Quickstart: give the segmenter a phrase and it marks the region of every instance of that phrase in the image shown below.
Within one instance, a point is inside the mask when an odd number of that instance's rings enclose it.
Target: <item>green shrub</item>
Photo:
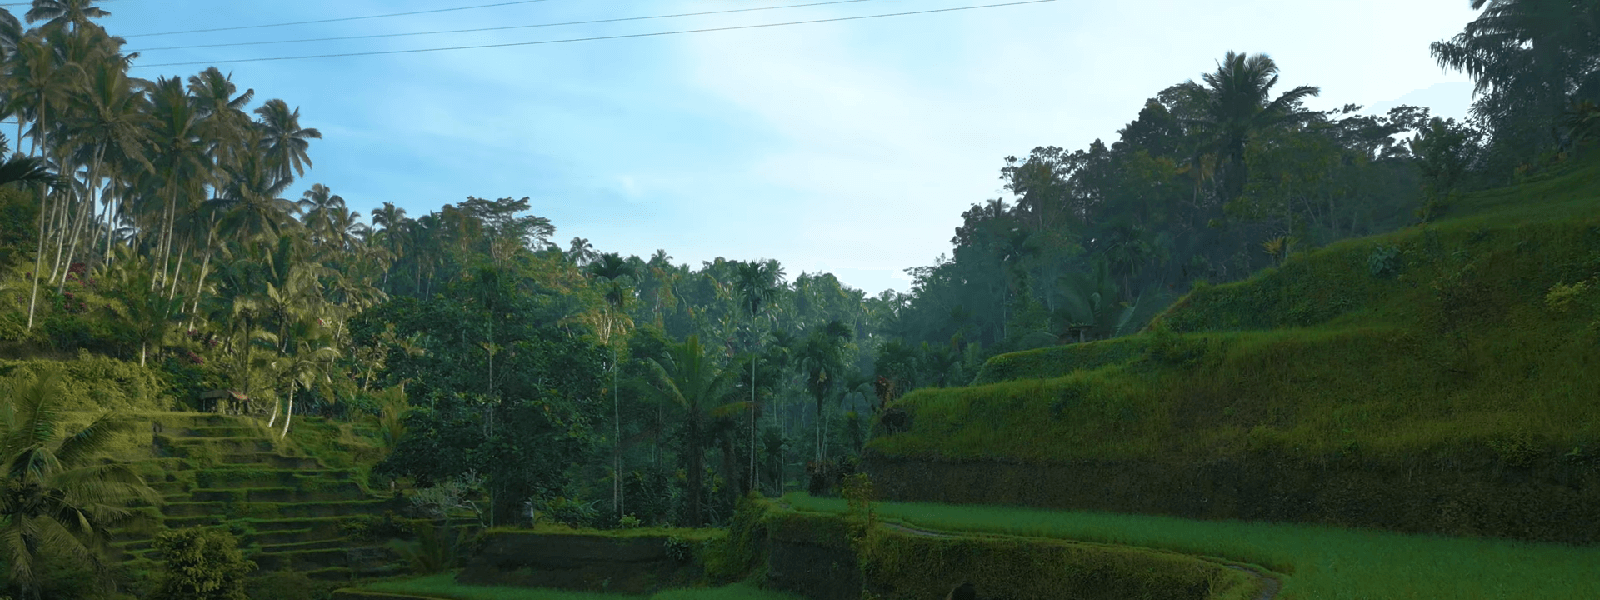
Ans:
[[[767,507],[766,502],[753,492],[737,502],[727,535],[707,541],[703,557],[707,577],[714,583],[725,583],[745,578],[765,563],[768,534],[765,519]],[[672,538],[668,538],[668,554],[673,553]]]
[[[170,406],[169,387],[158,370],[139,366],[133,363],[79,351],[77,358],[68,362],[41,359],[16,361],[0,359],[0,396],[5,396],[11,386],[30,379],[47,369],[62,368],[60,383],[63,403],[59,409],[69,412],[98,412],[104,410],[113,410],[121,412],[140,412],[164,410]]]
[[[249,600],[245,590],[245,576],[256,568],[256,563],[244,559],[233,535],[224,531],[192,527],[163,533],[156,540],[154,546],[162,558],[156,591],[152,596],[156,600]]]
[[[312,579],[303,572],[286,569],[249,579],[246,585],[250,600],[327,600],[332,597],[332,591],[329,585]]]
[[[1377,244],[1369,255],[1367,262],[1369,272],[1375,277],[1385,278],[1397,275],[1401,269],[1400,251],[1396,246]]]
[[[421,521],[413,529],[416,540],[408,542],[394,541],[390,545],[409,566],[412,572],[418,574],[429,574],[442,572],[455,566],[465,539],[465,533],[459,529],[448,525],[438,526],[431,521]]]

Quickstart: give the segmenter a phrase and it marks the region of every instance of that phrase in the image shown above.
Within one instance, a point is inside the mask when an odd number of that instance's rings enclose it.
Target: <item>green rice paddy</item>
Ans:
[[[1008,507],[885,502],[873,505],[883,520],[936,530],[981,532],[1056,538],[1157,548],[1256,564],[1281,573],[1284,584],[1278,600],[1448,599],[1459,600],[1517,599],[1600,599],[1600,547],[1583,547],[1479,538],[1457,538],[1282,523],[1189,520],[1171,517],[1045,510]],[[845,512],[844,500],[790,494],[784,500],[799,510]]]

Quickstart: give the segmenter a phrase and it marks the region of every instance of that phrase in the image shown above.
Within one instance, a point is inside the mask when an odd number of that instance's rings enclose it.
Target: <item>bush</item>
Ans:
[[[283,570],[252,578],[247,583],[248,595],[251,600],[328,600],[333,595],[328,585],[312,579],[304,573],[285,569]]]
[[[1398,274],[1401,266],[1400,257],[1400,251],[1397,247],[1380,244],[1375,246],[1367,261],[1369,271],[1373,276],[1383,278],[1391,277]]]
[[[225,531],[192,527],[163,533],[155,540],[155,547],[162,557],[156,592],[151,596],[156,600],[250,600],[245,591],[245,576],[256,568],[256,563],[244,559],[233,535]]]

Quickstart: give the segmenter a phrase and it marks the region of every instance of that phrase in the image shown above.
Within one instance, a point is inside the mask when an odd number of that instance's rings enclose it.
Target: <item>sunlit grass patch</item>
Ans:
[[[456,583],[452,574],[439,574],[411,579],[377,582],[363,586],[363,590],[428,596],[452,600],[616,600],[620,599],[643,600],[645,596],[561,591],[546,589],[494,586],[470,586]],[[648,600],[797,600],[799,596],[760,589],[750,584],[738,583],[722,587],[669,590],[649,596]]]
[[[880,516],[887,521],[941,530],[1001,533],[1149,547],[1257,564],[1285,574],[1281,600],[1401,599],[1600,599],[1600,547],[1580,547],[1479,538],[1458,538],[1280,523],[1190,520],[1170,517],[1059,511],[1007,507],[884,502],[874,505]],[[845,501],[791,493],[784,499],[800,510],[845,512]]]

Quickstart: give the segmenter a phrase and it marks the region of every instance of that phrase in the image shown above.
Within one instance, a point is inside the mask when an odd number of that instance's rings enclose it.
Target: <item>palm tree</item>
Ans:
[[[9,63],[8,106],[16,112],[18,121],[18,145],[21,145],[22,123],[26,115],[34,122],[30,155],[42,157],[41,147],[51,129],[48,124],[60,119],[49,119],[51,106],[65,106],[68,91],[75,86],[82,76],[81,68],[71,63],[61,64],[49,45],[41,38],[30,35],[19,41]],[[65,211],[65,194],[55,207],[50,204],[46,188],[40,186],[40,211],[27,328],[31,330],[36,312],[38,284],[41,278],[46,244],[55,213]],[[64,186],[68,192],[71,186]]]
[[[258,123],[260,133],[259,148],[266,158],[266,164],[274,177],[287,182],[304,173],[304,168],[313,165],[308,156],[309,138],[322,138],[321,132],[314,128],[301,128],[298,122],[299,116],[298,108],[291,110],[282,99],[271,99],[253,111],[260,116]]]
[[[1484,12],[1453,39],[1432,44],[1430,50],[1439,65],[1467,72],[1475,81],[1474,113],[1490,121],[1497,139],[1525,133],[1541,133],[1574,99],[1600,100],[1600,72],[1594,67],[1600,60],[1600,8],[1593,3],[1567,0],[1472,0],[1471,7]]]
[[[222,211],[222,218],[219,224],[226,230],[243,239],[250,240],[264,236],[277,237],[283,234],[285,228],[291,226],[293,220],[290,216],[295,207],[293,203],[279,196],[291,181],[275,178],[261,157],[253,153],[245,153],[232,171],[230,181],[220,190],[221,196],[213,200]]]
[[[345,209],[345,202],[343,198],[335,194],[325,185],[318,183],[302,194],[302,199],[295,201],[296,210],[302,215],[302,223],[311,235],[314,244],[322,245],[336,240],[342,244],[346,233],[334,220],[338,210]]]
[[[405,209],[396,206],[390,202],[384,202],[381,207],[371,211],[372,227],[382,227],[381,231],[388,246],[392,261],[397,261],[404,256],[402,248],[406,235],[405,229],[411,221],[407,219]],[[388,285],[389,269],[384,269],[383,284],[385,292],[389,291]]]
[[[96,0],[33,0],[32,7],[24,16],[30,23],[46,19],[45,28],[70,27],[75,31],[90,24],[89,19],[108,17],[110,13],[94,5]]]
[[[237,88],[231,81],[231,74],[225,76],[214,66],[188,78],[188,90],[195,100],[201,119],[197,129],[212,155],[213,163],[220,167],[232,167],[253,143],[253,139],[257,132],[249,116],[243,111],[254,95],[253,89],[248,89],[236,96]]]
[[[58,178],[51,170],[48,162],[38,157],[28,157],[17,154],[0,164],[0,186],[13,183],[22,185],[43,184],[49,185],[58,183]],[[3,139],[0,139],[0,153],[4,148]]]
[[[41,551],[54,549],[101,567],[99,556],[108,537],[107,528],[134,515],[126,506],[135,500],[158,504],[161,497],[124,463],[103,463],[100,456],[117,433],[128,428],[128,421],[106,414],[69,436],[57,434],[64,416],[59,407],[59,371],[52,370],[35,376],[32,381],[21,384],[0,405],[0,471],[4,477],[0,499],[0,553],[5,556],[11,580],[25,598],[38,598],[36,564]]]
[[[145,366],[148,349],[154,345],[158,351],[166,335],[172,328],[172,318],[179,310],[181,303],[164,294],[151,284],[156,275],[148,260],[126,248],[118,248],[119,259],[114,266],[103,266],[102,279],[107,281],[120,297],[110,305],[111,312],[131,328],[134,337],[140,344],[140,365]]]
[[[622,475],[621,464],[620,404],[618,381],[617,344],[614,337],[624,333],[627,318],[624,312],[633,292],[624,285],[636,275],[635,268],[616,253],[605,253],[588,266],[591,273],[606,284],[605,299],[610,308],[605,318],[601,334],[606,344],[613,348],[613,359],[612,363],[613,381],[612,391],[614,410],[614,475],[613,479],[614,505],[617,509],[619,519],[624,515],[621,482]]]
[[[595,259],[596,255],[591,244],[587,239],[579,237],[574,237],[571,242],[569,250],[567,254],[568,258],[572,263],[581,267],[586,265],[591,261]]]
[[[157,243],[156,261],[161,265],[158,282],[167,282],[169,267],[174,269],[175,279],[177,266],[171,265],[171,253],[176,233],[176,221],[180,210],[189,208],[180,204],[180,196],[197,197],[196,186],[212,183],[215,166],[201,134],[202,114],[197,99],[187,92],[182,79],[161,77],[146,90],[149,96],[152,126],[151,137],[154,153],[152,163],[159,175],[166,202],[160,221],[161,240]]]
[[[79,116],[69,122],[68,128],[72,137],[80,146],[80,154],[87,158],[90,192],[87,207],[94,206],[94,194],[101,186],[100,180],[110,169],[103,170],[108,157],[120,157],[127,166],[144,171],[153,171],[154,167],[147,158],[147,150],[151,142],[150,115],[145,109],[145,96],[136,93],[124,67],[119,63],[103,60],[89,68],[84,93],[76,97],[76,112]],[[104,201],[104,211],[107,228],[105,258],[110,261],[111,237],[115,215],[115,197]],[[82,221],[91,211],[85,210],[80,219],[80,229]],[[113,185],[118,181],[114,170],[112,174]],[[72,253],[69,249],[68,260],[70,265]],[[76,235],[72,241],[76,247]]]
[[[669,357],[665,365],[654,358],[648,359],[654,378],[654,385],[648,388],[659,401],[671,401],[686,409],[685,422],[687,427],[686,452],[688,461],[689,507],[690,526],[700,526],[703,522],[701,497],[704,467],[704,441],[702,437],[708,406],[721,400],[728,393],[734,372],[719,369],[701,346],[698,336],[690,335],[684,343],[672,346],[668,351]]]
[[[1177,86],[1177,91],[1195,115],[1188,120],[1207,141],[1202,147],[1217,151],[1222,161],[1221,168],[1224,202],[1240,195],[1247,178],[1244,163],[1246,142],[1254,132],[1304,120],[1315,114],[1301,109],[1300,104],[1306,97],[1319,95],[1319,87],[1298,86],[1268,102],[1270,90],[1279,81],[1277,64],[1266,54],[1237,53],[1229,51],[1213,73],[1202,74],[1203,85],[1190,81]]]
[[[842,323],[836,320],[812,329],[798,352],[797,357],[805,376],[805,386],[815,399],[817,435],[817,461],[820,466],[826,459],[825,445],[826,437],[823,410],[824,401],[832,392],[843,376],[842,344],[852,337],[850,329]]]
[[[339,357],[339,353],[332,347],[330,337],[322,324],[325,320],[310,312],[300,312],[290,332],[294,339],[291,350],[273,363],[278,373],[289,385],[283,427],[280,433],[280,438],[286,437],[290,428],[294,406],[294,399],[297,389],[309,390],[319,382],[326,382],[330,379],[326,370],[328,364]]]
[[[775,300],[783,284],[784,273],[782,267],[774,260],[740,263],[736,265],[734,286],[742,307],[748,310],[750,317],[751,346],[749,350],[751,354],[751,407],[749,425],[751,449],[749,470],[750,490],[759,489],[756,453],[757,441],[756,432],[757,408],[756,391],[756,356],[760,337],[755,331],[757,319],[763,307]]]

